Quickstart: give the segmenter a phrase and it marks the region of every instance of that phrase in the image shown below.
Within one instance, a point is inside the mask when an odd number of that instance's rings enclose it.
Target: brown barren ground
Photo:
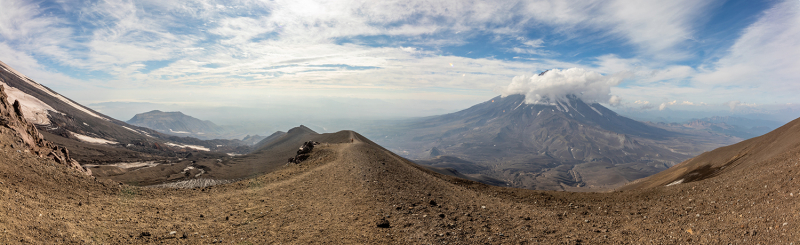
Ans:
[[[718,176],[700,181],[670,186],[609,193],[548,192],[496,187],[434,173],[395,155],[353,132],[340,132],[338,137],[355,137],[355,143],[322,144],[315,148],[310,159],[298,165],[288,165],[272,172],[239,182],[211,187],[190,189],[149,188],[121,185],[108,180],[100,181],[3,144],[0,153],[0,244],[38,244],[85,243],[110,244],[132,243],[203,244],[209,243],[244,244],[291,243],[390,244],[477,244],[789,244],[800,240],[798,165],[800,152],[796,146],[746,171],[733,170]]]

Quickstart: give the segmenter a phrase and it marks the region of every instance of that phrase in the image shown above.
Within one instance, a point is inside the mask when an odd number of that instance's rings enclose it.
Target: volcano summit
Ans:
[[[587,103],[573,95],[565,96],[563,100],[553,100],[548,103],[529,103],[525,95],[514,94],[504,97],[500,96],[455,113],[409,121],[398,125],[396,131],[372,135],[382,145],[402,155],[425,165],[453,168],[464,174],[474,176],[480,175],[501,180],[514,187],[547,190],[608,190],[622,185],[630,181],[657,173],[712,147],[720,146],[719,141],[727,143],[726,138],[717,136],[699,142],[699,137],[670,131],[621,116],[598,103]]]

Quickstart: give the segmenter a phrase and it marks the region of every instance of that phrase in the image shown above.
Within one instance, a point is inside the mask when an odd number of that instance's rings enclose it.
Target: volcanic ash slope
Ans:
[[[797,192],[800,187],[793,178],[800,155],[796,146],[781,158],[761,166],[746,176],[722,175],[701,181],[664,187],[609,193],[583,193],[547,192],[496,187],[433,173],[391,153],[352,132],[344,131],[330,135],[331,141],[347,141],[354,137],[355,143],[324,143],[316,147],[307,161],[250,179],[220,186],[190,189],[143,188],[98,181],[41,158],[3,146],[0,152],[0,205],[4,210],[0,215],[1,243],[188,243],[314,243],[321,242],[383,244],[462,243],[517,244],[524,243],[576,243],[599,244],[624,242],[635,243],[704,243],[771,244],[795,242],[799,239]]]

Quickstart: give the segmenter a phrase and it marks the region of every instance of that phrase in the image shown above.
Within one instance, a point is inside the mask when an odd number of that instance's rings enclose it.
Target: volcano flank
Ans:
[[[438,173],[400,156],[354,131],[319,134],[303,125],[272,136],[249,153],[234,156],[211,151],[165,148],[147,156],[163,162],[141,164],[126,162],[127,169],[102,163],[88,171],[69,157],[69,151],[47,140],[75,141],[55,134],[39,134],[18,100],[0,105],[0,211],[0,244],[55,244],[78,243],[121,244],[207,244],[211,243],[256,244],[286,243],[399,244],[632,244],[786,244],[800,240],[799,192],[800,136],[800,118],[768,134],[702,154],[651,177],[625,186],[619,191],[604,193],[545,191],[494,186]],[[454,156],[467,156],[466,151],[493,152],[495,143],[520,159],[572,159],[573,172],[585,177],[574,168],[583,164],[604,164],[617,171],[630,160],[657,153],[665,161],[681,156],[668,149],[648,142],[668,142],[676,134],[624,119],[599,106],[572,100],[572,104],[528,105],[511,95],[450,115],[424,119],[433,124],[442,119],[446,126],[471,126],[437,136],[444,140],[451,136],[479,139],[480,144],[453,146],[446,144],[437,145],[437,158],[455,166],[473,163]],[[103,146],[102,158],[116,152],[130,152],[130,159],[144,153],[127,149],[127,145],[85,142],[74,147]],[[300,164],[286,162],[307,141],[319,142]],[[541,127],[536,121],[562,126],[564,136]],[[523,120],[514,124],[493,124],[507,116]],[[532,158],[519,158],[524,151],[539,152]],[[104,139],[127,140],[119,135],[107,134]],[[0,97],[11,101],[4,84]],[[84,131],[98,137],[105,131]],[[633,149],[649,149],[656,153],[637,152]],[[616,153],[599,160],[606,151]],[[582,143],[565,143],[583,137]],[[61,110],[65,118],[77,118]],[[503,104],[498,112],[492,103]],[[474,171],[489,167],[477,164]],[[173,158],[165,153],[184,154]],[[91,151],[83,149],[85,160]]]
[[[718,144],[702,145],[695,140],[696,136],[670,131],[621,116],[598,103],[586,103],[575,96],[566,96],[567,100],[546,104],[527,104],[524,95],[511,95],[506,97],[499,96],[459,112],[404,122],[393,132],[381,132],[370,134],[382,145],[421,164],[436,167],[449,167],[469,176],[497,179],[513,187],[545,190],[596,191],[613,189],[631,181],[657,173]],[[729,142],[724,139],[713,139],[718,141]]]

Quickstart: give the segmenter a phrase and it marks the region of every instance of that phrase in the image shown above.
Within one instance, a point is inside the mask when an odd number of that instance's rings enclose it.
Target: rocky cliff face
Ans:
[[[91,176],[91,170],[86,169],[79,165],[79,163],[70,157],[68,149],[56,145],[46,140],[33,124],[25,119],[20,102],[16,100],[12,103],[8,101],[8,97],[3,86],[0,86],[0,134],[10,136],[13,141],[12,146],[22,151],[30,152],[39,156],[50,158],[58,163],[77,170]]]

